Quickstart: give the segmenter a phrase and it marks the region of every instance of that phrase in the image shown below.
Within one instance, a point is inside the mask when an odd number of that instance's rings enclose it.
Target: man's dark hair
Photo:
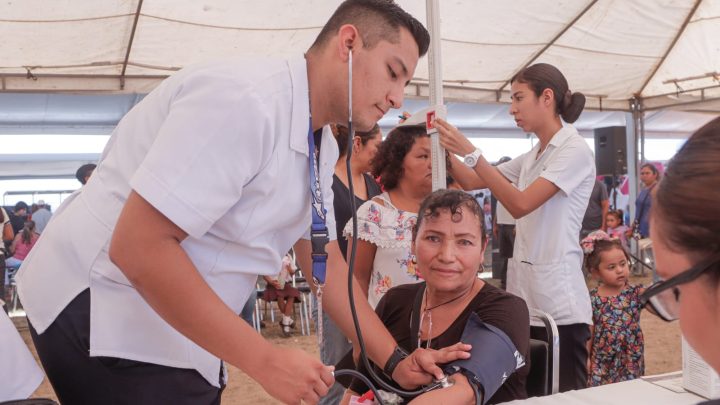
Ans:
[[[24,201],[19,201],[15,204],[14,208],[14,212],[16,213],[20,210],[24,210],[23,209],[27,211],[29,207],[28,206]]]
[[[76,179],[83,185],[87,184],[86,183],[86,179],[92,172],[96,167],[96,164],[95,164],[89,163],[91,164],[85,164],[80,167],[76,172]]]
[[[401,8],[393,0],[345,0],[336,10],[325,25],[314,42],[311,49],[322,47],[343,25],[350,24],[356,27],[362,39],[365,48],[372,48],[381,40],[385,40],[391,43],[397,43],[399,39],[399,27],[406,28],[411,34],[418,46],[420,57],[424,56],[428,49],[430,40],[429,33],[421,23]]]

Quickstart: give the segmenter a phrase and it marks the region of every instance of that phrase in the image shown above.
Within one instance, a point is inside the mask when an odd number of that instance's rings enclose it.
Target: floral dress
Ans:
[[[599,295],[597,287],[590,292],[593,312],[594,333],[592,337],[592,346],[590,356],[590,372],[588,378],[588,386],[596,386],[634,379],[644,375],[644,339],[640,324],[640,293],[644,290],[642,286],[627,285],[617,296],[604,297]]]
[[[364,203],[357,211],[358,227],[358,238],[373,244],[377,246],[368,292],[368,301],[374,309],[382,297],[391,288],[402,284],[415,283],[421,281],[411,258],[411,251],[412,229],[417,220],[417,213],[400,210],[393,206],[386,192]],[[353,232],[351,219],[346,225],[343,231],[344,237],[351,239]]]

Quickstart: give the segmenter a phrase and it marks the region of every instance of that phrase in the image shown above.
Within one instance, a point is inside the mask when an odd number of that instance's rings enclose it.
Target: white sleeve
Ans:
[[[260,97],[250,89],[215,78],[196,76],[189,77],[171,101],[168,114],[146,156],[130,181],[131,187],[164,215],[190,235],[197,238],[206,233],[212,225],[240,200],[245,185],[252,180],[269,160],[275,141],[275,136],[271,131],[271,118]]]
[[[524,160],[530,152],[526,152],[516,158],[504,163],[497,166],[497,168],[503,176],[509,180],[513,184],[517,185],[518,183],[522,167]]]
[[[558,149],[553,155],[540,175],[557,186],[564,193],[568,195],[586,179],[589,177],[595,177],[595,161],[589,148],[583,139],[578,137],[580,141],[576,140],[571,142],[567,142]]]

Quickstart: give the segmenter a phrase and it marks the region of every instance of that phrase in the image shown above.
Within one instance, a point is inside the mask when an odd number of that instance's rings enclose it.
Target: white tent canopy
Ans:
[[[642,98],[645,110],[672,106],[695,110],[720,111],[720,0],[446,0],[441,2],[441,20],[444,94],[447,100],[474,102],[508,102],[508,81],[516,71],[533,62],[547,62],[557,66],[566,74],[573,90],[586,93],[591,108],[628,110],[632,97]],[[185,65],[231,55],[288,55],[305,51],[339,2],[334,0],[207,0],[202,2],[187,0],[10,0],[0,3],[0,55],[0,90],[14,92],[148,92],[163,78]],[[410,96],[427,96],[427,64],[422,60],[407,91]],[[425,22],[425,0],[397,0],[400,5]]]
[[[471,136],[524,137],[507,113],[509,80],[517,71],[534,62],[549,62],[563,70],[573,90],[586,93],[589,108],[601,111],[585,111],[576,126],[584,136],[591,136],[592,128],[627,124],[631,100],[644,112],[647,138],[685,137],[709,119],[709,114],[671,111],[667,108],[716,113],[720,110],[720,0],[442,0],[440,4],[442,68],[445,100],[449,103],[449,118]],[[299,54],[308,48],[340,0],[202,0],[7,0],[0,4],[0,134],[73,134],[106,135],[132,106],[166,77],[186,65],[230,56]],[[77,165],[99,158],[96,153],[6,154],[0,143],[0,178],[72,176]],[[423,58],[407,91],[406,109],[413,111],[421,107],[429,94],[427,61]],[[401,6],[426,23],[426,0],[396,0]],[[391,111],[380,123],[386,127],[394,125],[397,111]]]

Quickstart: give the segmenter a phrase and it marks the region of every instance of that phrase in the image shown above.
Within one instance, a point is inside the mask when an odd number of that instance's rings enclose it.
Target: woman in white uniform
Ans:
[[[517,220],[514,253],[508,264],[507,290],[525,299],[529,307],[542,310],[550,314],[559,325],[560,345],[560,391],[584,388],[586,384],[587,341],[591,322],[591,310],[588,292],[581,270],[582,254],[578,241],[581,224],[595,180],[595,165],[592,152],[575,128],[562,122],[572,123],[578,118],[584,106],[585,98],[581,93],[571,93],[566,79],[558,69],[551,65],[542,63],[533,65],[521,71],[511,79],[512,102],[510,110],[518,126],[526,133],[534,133],[539,141],[533,149],[509,162],[493,167],[461,132],[443,120],[437,122],[442,144],[448,151],[463,157],[463,164],[454,160],[451,173],[465,189],[478,189],[487,187]],[[543,332],[539,329],[532,332],[535,337]]]

